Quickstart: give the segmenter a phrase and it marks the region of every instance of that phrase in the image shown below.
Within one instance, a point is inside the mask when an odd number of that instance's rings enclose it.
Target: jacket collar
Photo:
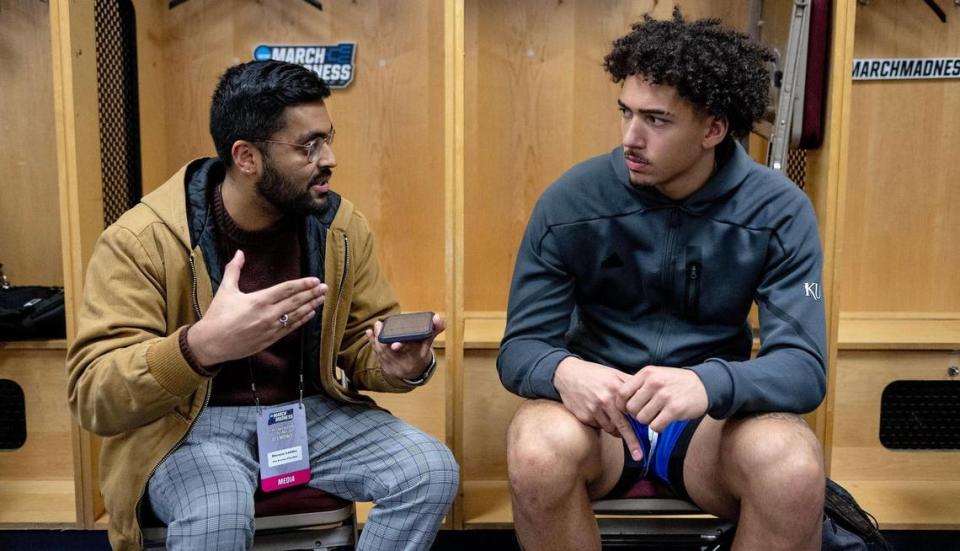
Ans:
[[[196,247],[205,228],[212,227],[212,214],[206,191],[210,185],[223,181],[224,169],[221,162],[214,158],[198,158],[185,165],[154,191],[142,198],[142,202],[152,210],[178,237],[185,247],[191,249]],[[320,226],[343,230],[353,211],[352,205],[347,201],[343,201],[338,194],[331,192],[331,206],[323,214],[311,216]]]
[[[223,181],[225,172],[222,162],[215,158],[198,158],[183,167],[161,186],[141,199],[175,235],[187,250],[199,248],[204,257],[214,294],[222,278],[221,263],[216,255],[215,236],[215,222],[207,190]],[[344,232],[353,211],[353,205],[333,192],[329,192],[330,206],[323,213],[308,216],[305,226],[307,242],[310,251],[320,255],[319,266],[310,268],[311,275],[322,275],[322,257],[325,247],[326,230]]]

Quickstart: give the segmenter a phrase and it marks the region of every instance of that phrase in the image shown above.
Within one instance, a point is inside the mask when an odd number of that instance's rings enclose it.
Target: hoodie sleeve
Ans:
[[[713,358],[690,368],[698,374],[706,388],[709,400],[708,413],[714,418],[726,418],[738,413],[771,411],[803,413],[814,410],[824,398],[826,383],[826,332],[821,279],[822,267],[822,253],[814,212],[808,200],[798,191],[799,201],[784,206],[784,211],[796,213],[786,217],[773,231],[769,242],[763,274],[755,296],[759,309],[761,349],[755,359],[737,362]]]
[[[555,238],[543,220],[544,207],[542,198],[531,216],[519,249],[510,290],[506,328],[497,360],[497,367],[501,381],[508,390],[523,397],[561,399],[552,382],[559,361],[573,354],[565,348],[564,335],[568,329],[575,302],[573,277],[564,266],[557,250]]]

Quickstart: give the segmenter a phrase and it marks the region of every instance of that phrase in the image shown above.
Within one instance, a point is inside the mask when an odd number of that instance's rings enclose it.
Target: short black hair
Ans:
[[[742,33],[722,27],[719,19],[704,19],[687,22],[678,8],[674,8],[672,20],[655,20],[647,14],[641,22],[633,24],[631,32],[615,41],[611,51],[604,59],[604,67],[617,84],[634,75],[644,77],[654,83],[674,86],[680,96],[687,99],[703,112],[728,120],[730,134],[738,138],[744,137],[764,114],[767,107],[770,82],[768,64],[775,59],[772,51]]]
[[[312,71],[302,66],[286,62],[272,61],[253,61],[236,65],[226,70],[220,79],[212,98],[210,113],[210,131],[218,156],[227,167],[232,165],[232,144],[238,140],[250,140],[269,137],[284,127],[285,123],[283,114],[286,107],[325,100],[330,94],[330,87]]]

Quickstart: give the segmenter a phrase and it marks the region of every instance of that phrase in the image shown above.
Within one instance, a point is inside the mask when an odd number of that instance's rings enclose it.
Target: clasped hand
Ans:
[[[656,366],[646,366],[634,375],[629,375],[616,369],[568,356],[558,365],[553,381],[565,407],[582,423],[599,428],[613,435],[623,438],[634,459],[639,461],[642,455],[640,444],[625,415],[629,415],[658,432],[662,432],[671,421],[699,418],[705,414],[708,406],[706,390],[696,373],[688,369]]]

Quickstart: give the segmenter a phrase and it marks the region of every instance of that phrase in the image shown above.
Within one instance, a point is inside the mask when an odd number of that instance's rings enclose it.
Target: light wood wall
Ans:
[[[326,0],[322,12],[304,3],[285,0],[244,1],[194,0],[169,10],[162,0],[136,0],[141,87],[141,102],[145,192],[156,187],[186,162],[199,156],[215,156],[208,130],[210,97],[220,75],[230,65],[252,59],[253,48],[262,43],[313,44],[352,41],[357,43],[355,80],[346,90],[335,90],[326,103],[338,132],[334,147],[338,164],[331,182],[334,190],[353,201],[369,219],[377,240],[377,255],[406,310],[442,310],[444,306],[444,162],[443,5],[441,0],[375,1]]]
[[[843,311],[960,312],[960,287],[955,282],[955,275],[960,272],[960,255],[957,246],[960,229],[960,167],[956,145],[960,140],[960,80],[853,81],[848,159],[850,169],[844,208],[846,216],[840,259],[842,288],[841,307]],[[946,25],[940,22],[929,8],[918,2],[900,0],[869,3],[857,8],[855,58],[921,57],[953,57],[960,51],[960,11],[949,5]]]
[[[521,2],[505,0],[466,0],[465,143],[464,310],[505,310],[516,253],[528,216],[542,191],[573,164],[611,150],[620,143],[618,110],[615,103],[619,88],[602,69],[602,61],[614,40],[629,31],[630,25],[649,13],[657,18],[669,18],[675,3],[680,5],[686,18],[716,17],[741,30],[746,28],[748,13],[746,3],[691,1],[676,2],[593,0],[532,0]]]
[[[0,0],[0,130],[0,253],[0,262],[14,285],[63,285],[60,233],[60,213],[57,189],[56,136],[54,121],[54,106],[49,17],[47,3],[25,0]]]

